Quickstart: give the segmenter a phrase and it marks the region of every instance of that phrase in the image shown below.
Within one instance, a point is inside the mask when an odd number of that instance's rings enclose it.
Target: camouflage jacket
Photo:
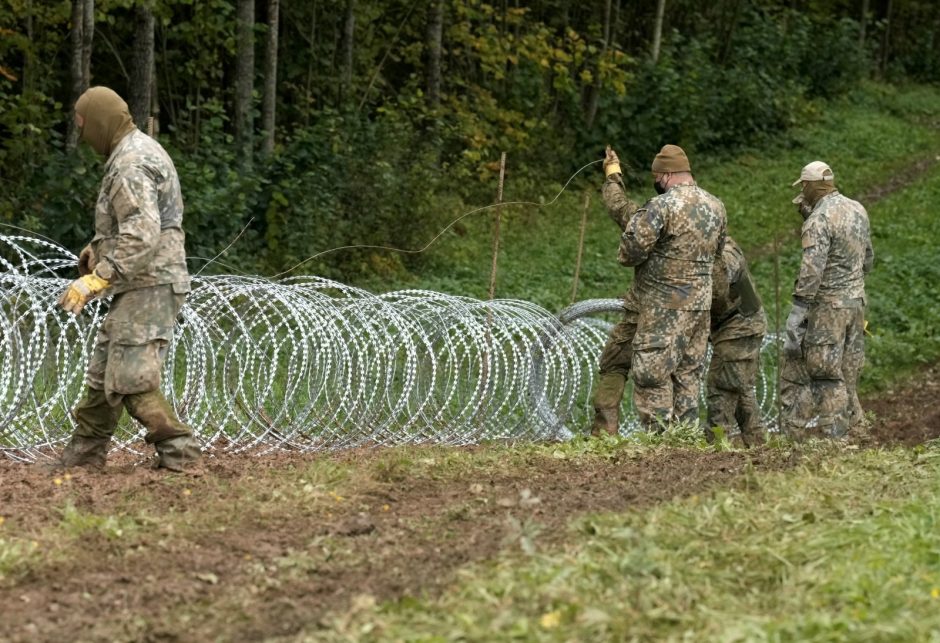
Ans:
[[[719,200],[694,184],[677,185],[650,200],[642,207],[630,212],[633,206],[618,184],[608,180],[604,185],[603,194],[610,216],[623,225],[618,259],[622,265],[635,267],[634,289],[641,305],[681,310],[707,310],[711,307],[712,287],[711,271],[714,261],[724,243],[726,224],[725,208]]]
[[[101,277],[111,282],[110,295],[139,288],[172,283],[177,293],[188,292],[190,279],[185,261],[184,234],[182,228],[183,204],[178,176],[173,162],[159,143],[136,129],[122,139],[107,161],[95,212],[95,236],[91,244],[98,264],[96,270]]]
[[[821,198],[802,226],[802,261],[792,300],[807,305],[818,302],[827,302],[842,306],[861,306],[865,301],[864,278],[872,268],[873,257],[868,216],[863,206],[836,191]]]
[[[711,312],[711,332],[710,339],[713,344],[723,341],[742,337],[763,336],[766,331],[766,317],[757,291],[748,269],[746,260],[740,248],[731,237],[727,237],[721,255],[716,260],[713,267],[713,290]]]

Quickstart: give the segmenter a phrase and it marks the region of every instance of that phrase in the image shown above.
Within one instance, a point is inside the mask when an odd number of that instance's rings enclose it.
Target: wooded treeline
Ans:
[[[656,2],[533,0],[0,0],[0,222],[15,223],[77,248],[89,237],[98,173],[88,149],[78,146],[69,111],[76,97],[90,85],[108,85],[126,97],[137,124],[146,131],[149,121],[176,161],[183,182],[190,255],[211,257],[251,221],[230,259],[246,269],[273,272],[319,250],[349,243],[415,244],[461,203],[491,199],[500,150],[509,152],[514,186],[563,179],[612,141],[635,170],[644,170],[656,149],[667,140],[699,152],[759,144],[762,138],[813,116],[814,100],[843,94],[869,75],[890,81],[940,82],[940,3],[927,0],[661,0]],[[386,266],[355,252],[312,266],[333,275],[399,269],[394,256]]]

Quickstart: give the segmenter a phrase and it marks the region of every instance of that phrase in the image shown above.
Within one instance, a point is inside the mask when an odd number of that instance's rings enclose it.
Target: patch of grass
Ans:
[[[641,512],[599,516],[578,521],[565,549],[521,558],[515,557],[465,573],[459,585],[437,600],[410,600],[360,611],[354,618],[340,617],[334,637],[408,641],[467,640],[806,640],[934,640],[940,624],[940,444],[914,451],[894,450],[844,454],[830,447],[804,452],[805,464],[791,472],[754,474],[747,490],[720,491],[663,505]]]
[[[71,501],[67,501],[62,508],[62,519],[59,527],[64,536],[79,540],[91,534],[99,534],[110,540],[119,540],[133,537],[142,526],[141,522],[146,520],[144,515],[135,517],[130,515],[100,514],[80,510]]]
[[[40,546],[38,542],[15,537],[11,537],[0,535],[0,585],[13,581],[29,570],[37,559],[41,558]]]

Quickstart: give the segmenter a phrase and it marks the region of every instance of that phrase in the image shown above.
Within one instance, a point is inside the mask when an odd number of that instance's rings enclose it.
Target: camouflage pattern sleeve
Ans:
[[[161,235],[161,221],[156,186],[143,169],[136,167],[130,167],[122,171],[111,187],[110,199],[117,225],[117,233],[113,249],[100,259],[98,272],[100,276],[111,281],[119,280],[125,282],[133,281],[136,275],[150,267]]]
[[[635,214],[638,209],[638,205],[626,196],[622,185],[617,181],[609,176],[602,187],[602,197],[610,217],[618,226],[623,231],[630,218]]]
[[[637,210],[627,223],[621,239],[618,261],[625,266],[637,266],[645,262],[656,244],[665,225],[665,221],[661,209],[654,201],[650,201],[643,207]]]
[[[807,305],[814,301],[821,284],[827,263],[830,244],[830,236],[824,220],[820,217],[811,216],[804,224],[802,234],[802,262],[793,295],[793,300],[802,304]]]
[[[874,255],[873,251],[873,247],[871,243],[870,235],[869,234],[865,251],[865,256],[863,266],[863,274],[867,275],[870,273],[873,266]]]

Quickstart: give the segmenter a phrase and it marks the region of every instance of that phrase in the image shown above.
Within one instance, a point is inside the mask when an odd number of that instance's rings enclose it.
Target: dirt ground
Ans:
[[[642,453],[626,450],[613,457],[554,458],[547,450],[479,464],[474,458],[483,448],[460,451],[462,461],[443,467],[444,449],[357,450],[325,455],[223,456],[211,458],[203,476],[158,473],[118,455],[104,472],[72,471],[69,476],[0,460],[0,538],[36,539],[32,562],[3,576],[4,562],[0,556],[0,641],[122,640],[149,641],[253,640],[282,637],[330,624],[356,606],[441,592],[465,564],[561,545],[571,520],[586,514],[643,507],[715,488],[744,484],[747,472],[789,467],[783,451],[711,452],[663,448]],[[866,442],[871,446],[912,445],[940,436],[940,364],[925,370],[907,384],[863,402],[879,418]]]
[[[263,460],[232,457],[213,458],[203,477],[169,476],[138,466],[115,464],[101,474],[76,470],[68,480],[33,467],[0,461],[0,512],[18,533],[35,534],[40,548],[51,548],[46,559],[19,576],[0,583],[0,641],[61,640],[251,640],[288,635],[312,626],[328,627],[330,615],[360,604],[438,592],[449,583],[460,566],[508,552],[530,551],[559,543],[571,519],[583,514],[639,507],[739,482],[747,470],[782,467],[779,454],[769,451],[712,453],[665,449],[640,456],[628,453],[616,458],[559,459],[541,454],[484,470],[449,473],[396,471],[396,460],[384,461],[380,450],[319,456],[280,456]],[[370,472],[349,479],[306,503],[289,492],[290,472],[310,478],[307,467],[319,460]],[[85,514],[137,516],[136,524],[124,525],[83,525],[79,519],[62,517],[64,503]],[[61,534],[65,522],[73,532],[60,546],[48,541],[50,531]]]
[[[873,424],[870,439],[875,444],[913,446],[940,437],[940,363],[923,369],[906,383],[862,401],[865,412],[873,412],[878,419]]]

